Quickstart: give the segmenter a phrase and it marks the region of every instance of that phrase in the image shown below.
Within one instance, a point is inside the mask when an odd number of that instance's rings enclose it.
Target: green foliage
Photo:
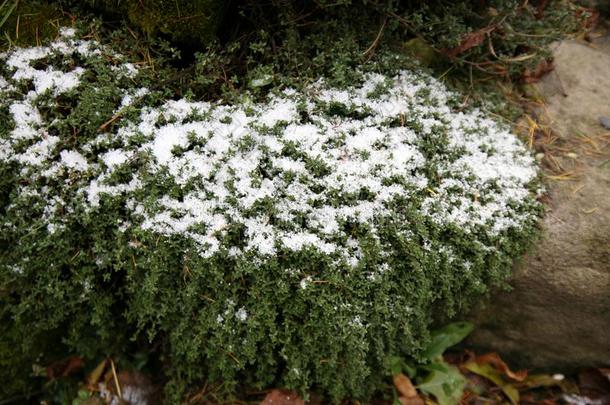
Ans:
[[[425,367],[429,372],[427,376],[417,385],[417,388],[426,393],[434,396],[440,405],[451,405],[459,403],[462,397],[463,391],[467,381],[457,368],[442,361],[438,361],[428,365]]]
[[[34,0],[30,1],[16,0],[5,0],[0,8],[0,41],[5,42],[9,45],[18,46],[34,46],[50,39],[56,36],[59,24],[66,23],[67,19],[55,4],[50,4],[45,1]]]
[[[285,86],[300,87],[325,76],[334,85],[345,85],[353,81],[358,67],[370,61],[378,65],[410,66],[416,60],[440,73],[448,71],[462,83],[470,83],[469,99],[489,104],[489,89],[479,83],[491,77],[507,80],[519,80],[534,73],[541,62],[551,57],[547,46],[567,33],[578,31],[589,14],[569,1],[469,0],[451,1],[445,0],[402,2],[376,0],[300,1],[272,0],[268,2],[241,0],[226,2],[215,0],[184,1],[150,0],[89,0],[85,2],[70,0],[55,0],[73,13],[100,13],[113,22],[118,18],[124,18],[150,41],[161,37],[171,40],[181,51],[181,61],[174,61],[179,78],[172,84],[178,92],[199,99],[239,99],[241,90],[250,89],[255,97],[262,96],[270,89]],[[155,46],[151,46],[146,57],[156,53]],[[496,111],[506,111],[502,106],[497,106]]]
[[[9,2],[9,0],[5,0],[0,6],[0,28],[2,27],[11,15],[16,7],[18,3],[19,2],[15,0],[14,2]]]
[[[432,360],[442,355],[448,348],[457,344],[470,334],[475,326],[470,323],[466,322],[458,322],[449,324],[442,328],[431,333],[430,342],[423,352],[422,356]]]
[[[445,362],[442,355],[446,350],[460,342],[469,335],[475,325],[468,322],[453,322],[431,332],[429,342],[424,349],[420,359],[421,363],[414,363],[398,357],[392,357],[388,368],[393,376],[404,372],[412,379],[416,379],[418,383],[417,388],[426,394],[433,395],[440,405],[452,405],[460,402],[467,381],[456,367]]]
[[[0,319],[6,330],[0,337],[0,374],[14,384],[2,386],[2,395],[18,392],[40,380],[30,377],[32,364],[47,365],[72,353],[93,361],[110,355],[125,359],[130,352],[141,352],[155,346],[151,355],[164,365],[168,402],[177,403],[194,384],[223,382],[228,391],[235,392],[242,386],[264,388],[275,384],[304,391],[315,388],[336,402],[345,397],[368,399],[384,382],[384,370],[396,357],[427,365],[435,374],[421,383],[436,396],[437,381],[444,379],[452,391],[458,385],[449,368],[441,369],[428,359],[456,342],[470,329],[462,323],[429,335],[429,325],[464,310],[491,286],[500,284],[510,272],[512,259],[522,253],[535,233],[536,202],[527,199],[519,209],[534,213],[523,229],[516,229],[491,237],[481,228],[474,236],[457,227],[438,224],[423,215],[417,202],[400,204],[399,216],[384,224],[380,238],[389,247],[385,249],[356,225],[351,231],[361,243],[364,260],[356,270],[338,267],[327,255],[313,249],[278,255],[263,261],[254,254],[235,257],[221,255],[210,258],[201,257],[193,240],[182,236],[163,235],[134,227],[122,232],[116,226],[126,218],[126,202],[119,196],[105,198],[92,210],[77,189],[90,180],[91,172],[64,174],[53,179],[22,171],[13,163],[1,162]],[[79,88],[60,94],[44,93],[34,100],[46,123],[45,134],[59,137],[58,149],[80,149],[92,143],[86,157],[93,159],[120,145],[120,139],[100,130],[114,116],[114,130],[138,121],[139,106],[156,107],[167,97],[167,88],[157,82],[160,65],[155,74],[144,68],[137,77],[116,73],[122,58],[108,49],[83,60],[75,54],[45,59],[48,65],[60,70],[68,66],[86,66]],[[141,173],[147,188],[136,192],[136,199],[150,206],[165,194],[179,199],[186,192],[165,175],[148,176],[144,168],[151,158],[141,153],[112,175],[118,185],[131,173]],[[31,84],[22,80],[0,102],[0,139],[6,140],[14,128],[10,100],[21,100]],[[390,72],[398,68],[387,62],[355,69],[334,70],[333,85],[350,84],[368,69]],[[443,151],[446,143],[423,136],[420,147],[430,161],[427,169],[433,179],[436,172],[435,156]],[[135,104],[116,113],[124,92],[145,86],[153,90]],[[330,116],[361,120],[367,114],[333,103],[321,107]],[[24,188],[49,191],[66,199],[49,212],[49,200],[22,192]],[[367,276],[378,271],[383,262],[393,270],[374,283]],[[48,215],[61,219],[63,227],[51,233],[45,220]],[[227,243],[239,244],[244,230],[227,234]],[[406,120],[401,124],[420,132],[419,122]],[[451,246],[456,261],[451,262],[441,248]],[[324,173],[325,166],[312,160],[310,169]],[[9,66],[1,65],[0,76],[10,78]],[[249,316],[243,321],[235,314],[247,307]],[[367,328],[359,327],[355,319],[367,317]],[[128,44],[126,37],[116,34],[117,43]],[[373,89],[371,98],[383,94],[382,89]],[[315,281],[302,288],[304,276]],[[399,234],[406,225],[413,236]],[[135,52],[133,47],[125,46],[125,52]]]
[[[111,16],[126,17],[133,26],[138,28],[151,38],[159,35],[163,35],[178,43],[200,46],[209,42],[214,38],[225,13],[227,2],[220,0],[122,0],[87,0],[83,2],[76,2],[72,0],[62,0],[58,2],[71,6],[89,5],[93,11]]]

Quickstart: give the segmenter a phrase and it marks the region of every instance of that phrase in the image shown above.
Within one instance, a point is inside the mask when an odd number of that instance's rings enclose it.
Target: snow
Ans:
[[[67,167],[76,170],[81,171],[85,171],[89,166],[85,157],[82,156],[79,152],[67,150],[62,150],[60,153],[61,162]]]
[[[485,232],[491,238],[523,225],[534,214],[518,208],[535,194],[528,188],[537,175],[534,161],[514,135],[476,111],[454,112],[446,105],[451,96],[438,80],[404,70],[393,77],[370,73],[363,82],[346,89],[331,89],[321,80],[302,91],[291,89],[269,97],[267,102],[232,105],[171,99],[156,107],[142,106],[139,118],[118,120],[113,131],[74,146],[68,139],[47,133],[48,126],[39,109],[46,97],[64,94],[79,88],[85,68],[78,66],[67,72],[51,67],[33,68],[33,62],[58,54],[69,58],[74,51],[93,58],[106,50],[92,41],[76,40],[74,30],[65,29],[58,40],[47,46],[14,50],[0,57],[6,61],[8,77],[0,78],[0,92],[7,92],[23,81],[33,84],[34,91],[15,97],[8,107],[15,127],[0,143],[0,160],[19,163],[22,173],[45,183],[62,175],[64,184],[75,187],[75,195],[87,203],[85,209],[94,212],[107,197],[125,199],[129,217],[116,226],[120,233],[135,228],[168,236],[180,236],[192,241],[203,258],[221,254],[239,256],[248,252],[260,257],[313,249],[353,268],[358,266],[363,255],[359,240],[350,233],[347,223],[366,231],[369,240],[380,242],[385,222],[406,221],[400,206],[416,206],[426,219],[443,227],[453,223],[467,233]],[[48,201],[45,220],[50,233],[61,228],[52,216],[59,204],[52,188],[46,188],[36,197]],[[146,88],[124,88],[117,112],[150,93]],[[137,157],[139,169],[119,181],[113,175],[118,167]],[[150,178],[169,185],[178,197],[153,195]],[[327,108],[338,103],[364,117],[359,119],[330,114]],[[228,233],[238,228],[244,231],[240,246],[225,245]],[[114,69],[120,74],[135,78],[137,66],[122,62]],[[425,149],[424,139],[443,144],[432,158]],[[387,268],[383,266],[369,275],[370,281],[380,279]],[[406,118],[419,124],[419,129],[397,124]],[[242,307],[235,316],[244,322],[248,313]],[[304,123],[298,109],[304,109],[308,118]],[[32,188],[23,187],[21,193],[33,195]],[[407,239],[412,236],[407,229],[401,229]],[[447,249],[448,261],[454,255]]]
[[[124,163],[128,160],[128,154],[122,150],[115,149],[109,151],[102,155],[102,159],[107,167],[112,168],[120,165]]]
[[[245,308],[243,307],[241,307],[236,313],[236,317],[239,321],[244,322],[247,320],[248,316],[248,314]]]

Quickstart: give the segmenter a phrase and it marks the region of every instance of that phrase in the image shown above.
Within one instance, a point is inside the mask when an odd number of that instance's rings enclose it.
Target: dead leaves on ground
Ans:
[[[533,100],[528,107],[529,112],[515,125],[514,130],[526,140],[528,147],[536,153],[536,158],[540,163],[543,169],[543,173],[548,180],[557,181],[576,180],[580,178],[587,165],[606,162],[610,159],[610,132],[601,128],[597,133],[577,133],[567,138],[559,135],[553,130],[554,123],[542,100]]]
[[[523,72],[521,79],[523,83],[529,84],[537,82],[547,73],[551,72],[554,68],[552,60],[543,59],[538,63],[534,69],[531,69],[526,67]]]
[[[421,368],[428,372],[424,376],[415,375],[413,380],[401,372],[393,375],[391,380],[393,393],[384,393],[394,399],[376,399],[372,402],[379,405],[451,405],[508,404],[541,405],[610,403],[610,368],[592,368],[583,370],[574,378],[567,378],[559,374],[531,374],[524,370],[512,370],[496,352],[476,356],[473,352],[466,351],[461,353],[445,356]],[[102,405],[112,400],[122,404],[130,404],[124,395],[127,388],[143,397],[148,397],[154,404],[159,398],[158,387],[154,386],[146,375],[136,371],[119,370],[112,358],[105,359],[93,367],[78,357],[70,357],[61,361],[56,362],[41,370],[49,381],[70,377],[88,370],[75,404],[86,405]],[[285,389],[274,389],[261,393],[251,393],[250,399],[234,403],[269,405],[289,405],[322,404],[326,402],[312,394],[307,401],[296,392]],[[185,403],[213,405],[227,402],[218,402],[208,395],[196,395]],[[344,405],[360,405],[359,401],[343,401]],[[204,388],[203,393],[211,391]]]
[[[274,389],[268,393],[260,404],[261,405],[304,405],[305,403],[303,399],[295,392],[283,389]]]
[[[466,381],[465,390],[457,396],[451,396],[449,390],[442,385],[447,382],[445,378],[428,378],[436,388],[437,396],[425,390],[425,381],[416,386],[409,377],[401,373],[394,375],[392,380],[395,391],[395,401],[374,400],[373,403],[383,405],[445,405],[513,404],[534,405],[583,404],[603,404],[610,403],[610,369],[604,368],[585,369],[580,372],[576,381],[568,379],[559,374],[528,374],[526,370],[512,371],[496,352],[478,356],[466,351],[465,355],[452,359],[452,368]],[[291,405],[318,404],[319,401],[304,401],[296,392],[283,389],[275,389],[268,392],[260,405]],[[359,401],[344,401],[343,405],[360,405]]]
[[[407,376],[400,374],[393,376],[393,384],[397,400],[393,402],[380,402],[384,404],[401,405],[431,405],[458,404],[462,405],[495,404],[556,405],[561,404],[610,403],[610,369],[603,368],[582,370],[579,374],[577,380],[566,378],[560,374],[531,374],[524,370],[515,371],[510,368],[496,352],[477,356],[467,351],[457,356],[450,356],[446,359],[451,367],[465,380],[464,390],[457,396],[451,396],[451,391],[448,386],[444,387],[450,380],[440,374],[416,385]],[[426,382],[437,388],[435,393],[426,389]]]
[[[485,40],[487,36],[497,28],[497,26],[490,26],[468,33],[463,37],[458,45],[452,48],[444,50],[444,54],[450,58],[454,58],[460,54],[482,44]]]

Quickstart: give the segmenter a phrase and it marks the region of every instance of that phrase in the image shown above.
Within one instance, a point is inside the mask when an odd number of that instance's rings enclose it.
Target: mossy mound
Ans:
[[[252,387],[285,386],[302,391],[316,389],[335,401],[347,397],[366,399],[382,386],[388,358],[420,359],[433,321],[453,316],[508,276],[513,258],[521,254],[531,240],[539,214],[534,161],[514,135],[476,111],[459,112],[457,99],[436,80],[422,73],[398,70],[391,74],[366,74],[343,88],[333,88],[320,81],[298,89],[283,89],[258,102],[244,100],[234,105],[166,99],[125,58],[93,41],[78,40],[73,30],[64,29],[60,38],[47,46],[13,50],[1,56],[0,75],[0,202],[0,315],[8,333],[2,337],[0,354],[19,342],[20,364],[3,364],[2,371],[29,368],[32,362],[47,364],[59,352],[78,354],[90,359],[154,346],[164,363],[168,398],[175,403],[192,384],[223,381],[230,389],[242,384]]]

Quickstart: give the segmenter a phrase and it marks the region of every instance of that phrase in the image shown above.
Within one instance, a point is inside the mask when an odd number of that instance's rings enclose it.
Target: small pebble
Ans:
[[[572,159],[574,159],[578,158],[578,155],[576,153],[570,152],[571,153],[567,153],[566,156]]]
[[[545,156],[545,154],[543,153],[538,153],[535,155],[535,159],[539,162],[543,160]]]
[[[609,129],[610,131],[610,118],[606,117],[607,116],[603,116],[599,117],[599,119],[600,124],[606,129]]]
[[[565,376],[562,374],[555,374],[551,377],[557,381],[561,381],[564,380]]]

